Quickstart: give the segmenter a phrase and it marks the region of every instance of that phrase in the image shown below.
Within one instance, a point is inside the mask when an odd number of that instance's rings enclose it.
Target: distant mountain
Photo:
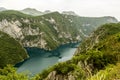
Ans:
[[[28,56],[25,50],[20,44],[20,43],[13,38],[9,36],[9,35],[5,33],[0,31],[0,68],[6,66],[8,64],[15,65],[17,63],[24,61],[24,59],[28,58]]]
[[[81,33],[81,38],[83,36],[84,37],[88,37],[88,35],[99,27],[100,25],[108,23],[115,23],[119,21],[114,17],[109,16],[101,17],[84,17],[72,15],[67,15],[69,14],[65,15],[67,14],[63,14],[65,18],[69,20],[72,24],[72,25],[76,26]]]
[[[57,12],[54,12],[40,16],[32,16],[21,13],[18,11],[2,11],[4,12],[0,12],[0,30],[5,32],[6,33],[7,33],[16,39],[20,42],[21,42],[24,47],[37,47],[42,48],[47,50],[51,50],[55,49],[62,44],[73,42],[71,43],[80,41],[89,36],[92,31],[93,31],[98,27],[103,24],[108,23],[115,22],[116,24],[117,20],[113,17],[98,17],[100,18],[93,17],[95,18],[89,17],[82,17],[70,15],[61,14]]]
[[[3,11],[8,10],[6,8],[2,7],[0,7],[0,11]]]
[[[43,15],[43,13],[35,9],[31,8],[27,8],[22,10],[19,12],[23,12],[22,13],[30,15],[35,16]]]
[[[37,10],[32,8],[27,8],[22,10],[19,12],[23,12],[22,13],[34,16],[38,16],[47,14],[52,13],[50,10],[47,10],[43,12]]]
[[[71,11],[63,11],[62,14],[70,15],[77,16],[78,16],[75,12]]]
[[[45,14],[52,13],[50,10],[45,10],[43,13]]]

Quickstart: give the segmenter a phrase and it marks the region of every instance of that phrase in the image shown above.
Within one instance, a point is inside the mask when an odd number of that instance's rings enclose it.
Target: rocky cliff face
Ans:
[[[21,42],[24,47],[37,47],[42,48],[47,50],[51,50],[57,48],[59,45],[71,42],[74,42],[81,41],[81,40],[89,35],[91,31],[95,30],[95,28],[102,24],[112,22],[116,22],[118,21],[114,18],[110,17],[106,18],[107,17],[95,18],[86,18],[77,16],[67,15],[63,15],[57,12],[55,12],[41,16],[35,17],[26,15],[16,11],[4,11],[0,13],[0,30],[6,33],[7,33],[16,39]],[[99,23],[97,26],[93,21],[94,21],[100,22]],[[92,21],[91,23],[91,20],[94,20]]]
[[[67,75],[63,75],[57,74],[57,72],[56,71],[52,71],[47,77],[47,78],[43,80],[76,80],[74,76],[70,73]]]

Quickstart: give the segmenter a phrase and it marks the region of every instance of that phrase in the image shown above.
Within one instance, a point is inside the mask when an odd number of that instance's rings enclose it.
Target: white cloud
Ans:
[[[47,10],[60,11],[69,10],[77,12],[80,16],[114,16],[118,18],[120,21],[120,0],[0,0],[0,5],[1,7],[5,7],[9,9],[18,9],[20,10],[28,7],[35,8],[41,11]]]

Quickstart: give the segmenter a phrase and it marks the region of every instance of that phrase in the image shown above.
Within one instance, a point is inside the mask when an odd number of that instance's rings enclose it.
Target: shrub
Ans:
[[[58,74],[63,74],[64,75],[72,71],[76,68],[76,65],[71,63],[70,64],[66,62],[62,62],[64,63],[59,63],[54,66],[54,70],[57,71]]]
[[[0,80],[28,80],[28,78],[27,74],[21,73],[17,73],[15,68],[13,66],[9,65],[8,65],[2,69],[0,69]]]

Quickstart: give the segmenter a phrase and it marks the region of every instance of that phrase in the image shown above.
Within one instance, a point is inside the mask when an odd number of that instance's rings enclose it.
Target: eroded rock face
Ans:
[[[75,77],[71,75],[69,75],[68,78],[68,80],[75,80]]]
[[[45,80],[56,80],[56,71],[52,71],[54,72],[51,72]]]
[[[57,72],[56,71],[52,71],[51,74],[50,72],[46,79],[43,80],[75,80],[75,77],[73,75],[69,74],[70,75],[65,75],[57,74]]]
[[[21,24],[19,21],[9,22],[5,19],[1,21],[0,24],[0,30],[4,32],[9,34],[10,35],[15,38],[18,38],[23,35],[21,31],[21,28],[18,27],[22,25]]]
[[[32,29],[30,26],[23,28],[19,26],[22,26],[22,22],[21,24],[20,21],[16,20],[17,21],[8,21],[5,19],[1,21],[0,24],[0,30],[8,34],[14,38],[17,39],[19,39],[20,42],[21,40],[22,44],[23,44],[23,46],[29,47],[27,46],[32,47],[36,47],[45,48],[47,43],[46,42],[41,36],[43,35],[43,32],[40,32],[39,29],[40,28]],[[32,41],[25,40],[26,35],[27,36],[29,36],[29,35],[33,36],[36,35],[38,36],[34,39],[36,40],[30,40]],[[28,20],[24,20],[26,22],[30,22]],[[23,43],[22,41],[23,40],[24,40]]]

